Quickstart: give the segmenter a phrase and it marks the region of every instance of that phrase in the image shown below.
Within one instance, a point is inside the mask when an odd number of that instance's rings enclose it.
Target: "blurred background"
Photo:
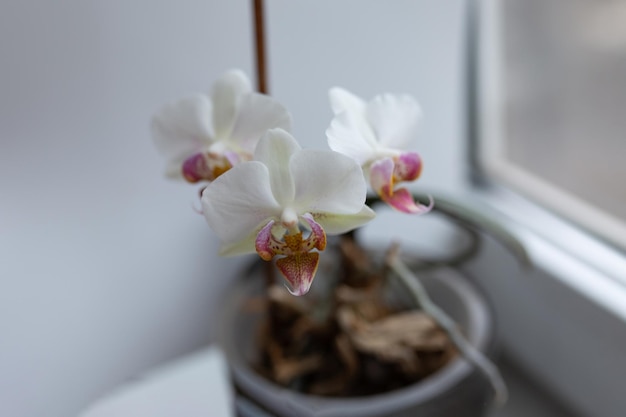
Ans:
[[[212,300],[244,260],[217,258],[217,241],[193,207],[197,204],[197,187],[164,179],[164,162],[151,144],[149,117],[166,102],[196,91],[208,91],[215,77],[236,66],[254,77],[250,2],[242,0],[120,1],[37,0],[30,1],[6,0],[0,4],[0,344],[0,415],[9,417],[70,417],[118,384],[159,363],[200,348],[209,341]],[[420,99],[427,116],[418,144],[428,163],[425,180],[451,184],[459,168],[446,160],[462,157],[455,149],[460,137],[461,23],[463,2],[396,1],[393,8],[384,1],[309,2],[271,1],[267,4],[271,90],[294,114],[296,136],[305,146],[326,148],[324,132],[331,117],[326,95],[329,87],[340,84],[367,98],[384,91],[410,92]]]
[[[623,162],[626,150],[626,2],[622,0],[570,0],[530,0],[522,2],[503,1],[503,24],[507,28],[502,47],[505,68],[506,102],[506,152],[512,163],[522,166],[535,175],[541,177],[572,194],[592,203],[616,218],[626,220],[626,168]]]

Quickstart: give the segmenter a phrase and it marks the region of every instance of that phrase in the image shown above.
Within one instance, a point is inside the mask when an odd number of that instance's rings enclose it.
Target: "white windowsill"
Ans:
[[[529,253],[533,266],[530,270],[522,270],[504,248],[492,242],[486,243],[481,258],[469,265],[468,270],[487,292],[494,305],[504,350],[509,357],[537,381],[547,393],[582,416],[611,417],[620,414],[626,407],[626,398],[619,393],[626,382],[626,289],[624,278],[626,260],[620,252],[511,192],[493,187],[475,188],[467,194],[491,216],[505,225],[518,237]]]
[[[626,256],[620,251],[532,203],[506,190],[493,187],[477,189],[479,198],[496,211],[503,221],[507,222],[528,251],[534,267],[542,269],[617,317],[626,322]]]

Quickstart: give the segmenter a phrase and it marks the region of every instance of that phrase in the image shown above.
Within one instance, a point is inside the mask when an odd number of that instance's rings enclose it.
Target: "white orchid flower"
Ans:
[[[420,176],[422,168],[421,158],[416,152],[406,151],[407,147],[416,135],[422,114],[420,106],[415,99],[408,95],[385,94],[376,96],[368,102],[342,88],[334,87],[329,92],[331,106],[335,116],[326,132],[330,148],[355,159],[361,166],[373,190],[389,205],[399,211],[409,213],[424,213],[432,209],[432,200],[427,207],[415,202],[410,192],[405,188],[396,188],[397,183],[405,181],[414,181]]]
[[[258,142],[253,161],[238,164],[211,183],[204,191],[201,198],[204,215],[209,225],[222,240],[221,255],[232,255],[257,252],[263,260],[269,260],[278,255],[277,266],[288,282],[290,292],[295,295],[302,295],[308,292],[318,266],[319,254],[326,247],[326,234],[340,234],[351,230],[366,223],[376,215],[365,203],[367,185],[363,177],[361,168],[350,158],[329,150],[303,150],[289,133],[281,129],[271,129]]]
[[[222,75],[213,85],[211,96],[203,94],[195,94],[164,106],[152,119],[152,130],[157,149],[168,159],[166,174],[171,177],[183,178],[192,183],[200,181],[212,181],[237,163],[251,159],[255,146],[259,139],[268,129],[278,127],[289,130],[291,123],[291,117],[284,107],[271,97],[254,92],[246,75],[241,70],[231,70]]]

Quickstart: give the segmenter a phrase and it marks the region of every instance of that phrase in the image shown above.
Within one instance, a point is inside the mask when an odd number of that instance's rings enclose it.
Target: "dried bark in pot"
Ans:
[[[263,356],[257,370],[278,384],[305,393],[320,395],[349,397],[382,393],[412,384],[444,367],[455,355],[454,348],[445,334],[432,319],[420,311],[396,309],[382,298],[384,279],[383,270],[373,265],[370,257],[350,239],[342,242],[342,274],[339,284],[333,287],[333,293],[319,302],[329,304],[321,306],[312,298],[291,296],[280,286],[269,287],[267,303],[267,321],[258,340]],[[320,320],[320,309],[327,311]]]

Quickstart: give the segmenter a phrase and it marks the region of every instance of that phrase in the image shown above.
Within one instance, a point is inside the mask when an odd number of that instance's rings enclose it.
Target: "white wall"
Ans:
[[[74,415],[86,404],[139,371],[199,347],[208,340],[210,301],[219,285],[226,281],[235,264],[216,258],[216,242],[203,219],[191,209],[198,195],[195,187],[170,182],[162,176],[163,162],[152,146],[149,130],[150,115],[162,104],[190,92],[208,89],[216,76],[230,67],[252,68],[248,1],[181,0],[87,1],[72,0],[38,1],[8,0],[0,4],[0,252],[0,415],[8,417],[66,417]]]
[[[271,92],[285,104],[294,115],[294,135],[307,147],[326,147],[325,131],[329,124],[332,116],[328,102],[328,88],[339,85],[366,99],[385,92],[409,93],[415,96],[422,106],[425,115],[420,135],[413,146],[424,158],[424,171],[419,183],[428,187],[455,188],[461,184],[466,166],[465,162],[462,95],[464,71],[462,48],[465,41],[462,31],[463,27],[465,2],[457,0],[449,1],[415,0],[318,0],[314,1],[268,0],[270,83]]]
[[[207,342],[211,299],[241,261],[218,259],[215,254],[217,243],[201,218],[190,209],[197,198],[195,187],[166,181],[161,175],[163,162],[151,145],[148,128],[150,115],[164,102],[207,87],[218,74],[232,66],[252,70],[249,1],[167,0],[106,1],[57,0],[53,2],[9,0],[0,5],[0,290],[0,415],[15,417],[64,417],[76,414],[82,407],[120,382],[157,363],[192,350]],[[427,117],[416,147],[427,160],[423,182],[430,186],[454,187],[462,174],[461,123],[461,1],[403,0],[386,1],[336,0],[310,1],[272,0],[268,2],[271,78],[271,89],[294,113],[296,135],[306,146],[326,147],[324,132],[331,118],[326,93],[331,85],[342,85],[367,98],[384,91],[411,92],[421,101]]]

